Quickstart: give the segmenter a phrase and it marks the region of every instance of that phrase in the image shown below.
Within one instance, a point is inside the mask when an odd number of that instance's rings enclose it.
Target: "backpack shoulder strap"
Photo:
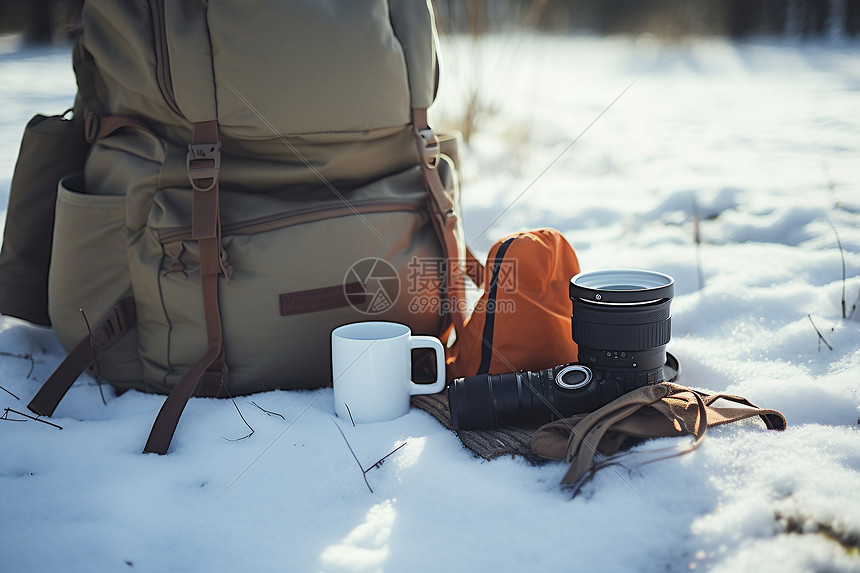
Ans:
[[[410,90],[412,122],[419,160],[430,200],[432,222],[443,251],[443,257],[447,263],[445,287],[442,294],[451,324],[457,330],[461,332],[464,324],[465,278],[467,268],[465,247],[457,237],[458,217],[452,197],[445,188],[438,171],[441,149],[439,141],[428,124],[427,109],[435,99],[438,82],[439,67],[437,57],[438,40],[432,4],[429,0],[392,0],[389,4],[389,14],[393,31],[403,50]]]
[[[412,108],[428,108],[433,102],[437,91],[439,72],[437,53],[438,38],[433,10],[430,0],[389,0],[389,12],[392,28],[403,50],[407,69]]]
[[[431,219],[442,248],[443,257],[446,261],[446,278],[442,294],[451,324],[457,332],[463,332],[465,316],[465,278],[466,274],[465,263],[465,248],[460,245],[457,237],[458,215],[455,211],[453,199],[445,188],[438,171],[439,143],[428,123],[426,108],[412,108],[413,129],[426,188],[430,197]]]
[[[59,403],[76,379],[96,360],[97,352],[110,346],[136,325],[136,312],[133,298],[129,297],[116,304],[106,316],[97,323],[89,335],[80,341],[66,357],[43,385],[28,405],[28,409],[40,416],[51,416]]]

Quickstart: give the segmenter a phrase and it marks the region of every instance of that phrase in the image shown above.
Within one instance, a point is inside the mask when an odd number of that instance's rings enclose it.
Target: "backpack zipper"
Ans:
[[[418,212],[426,208],[426,200],[405,200],[394,202],[388,199],[367,199],[359,202],[355,202],[334,207],[328,206],[318,206],[292,211],[287,214],[269,215],[223,226],[222,231],[223,236],[255,234],[279,229],[299,224],[358,214],[382,213],[391,212]],[[191,229],[187,227],[171,227],[156,230],[159,242],[163,244],[181,241],[192,241]]]
[[[156,63],[156,77],[158,85],[168,106],[177,114],[184,117],[176,100],[173,88],[168,51],[164,0],[149,0],[152,17]]]

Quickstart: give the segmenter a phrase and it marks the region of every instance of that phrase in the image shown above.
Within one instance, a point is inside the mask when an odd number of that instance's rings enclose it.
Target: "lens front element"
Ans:
[[[570,290],[570,298],[599,303],[643,303],[665,299],[671,299],[674,294],[674,280],[671,276],[653,271],[625,269],[621,270],[606,270],[581,273],[571,279]]]

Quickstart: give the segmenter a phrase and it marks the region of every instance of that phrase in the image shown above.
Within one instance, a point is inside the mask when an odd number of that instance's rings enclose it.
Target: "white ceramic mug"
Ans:
[[[390,322],[360,322],[345,325],[334,329],[331,335],[333,381],[335,410],[338,417],[356,422],[376,422],[389,420],[405,415],[409,411],[411,395],[436,393],[443,390],[445,385],[445,353],[441,342],[436,338],[428,336],[413,336],[410,329],[402,324]],[[416,384],[411,379],[411,351],[415,348],[431,348],[436,353],[436,382],[425,384]]]

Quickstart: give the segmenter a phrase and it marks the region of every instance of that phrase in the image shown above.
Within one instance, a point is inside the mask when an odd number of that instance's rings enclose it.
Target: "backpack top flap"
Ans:
[[[254,192],[269,192],[290,184],[322,186],[321,177],[342,191],[416,165],[419,161],[411,126],[410,107],[427,108],[434,99],[437,80],[436,39],[432,10],[426,0],[346,0],[265,3],[260,0],[214,0],[207,3],[142,0],[117,3],[106,0],[88,0],[84,6],[82,46],[95,62],[98,113],[139,119],[160,137],[177,146],[176,155],[184,162],[184,150],[191,138],[191,123],[218,118],[223,160],[221,184],[248,187],[248,173],[254,173]],[[115,157],[87,165],[87,186],[93,194],[111,193],[100,184],[114,169]],[[114,188],[128,187],[118,180]]]
[[[208,19],[218,102],[218,119],[225,137],[271,138],[279,134],[362,131],[409,124],[409,82],[403,52],[392,29],[386,0],[297,1],[274,3],[257,0],[209,1]],[[181,12],[182,2],[166,2],[166,19],[174,82],[180,107],[184,109],[188,99],[194,99],[193,84],[187,93],[181,81],[187,71],[175,58],[174,43],[183,42],[185,30],[173,22],[174,12]]]
[[[490,250],[485,268],[484,291],[449,354],[448,380],[479,374],[495,374],[523,370],[535,371],[577,360],[577,345],[572,341],[569,280],[580,271],[575,252],[561,233],[553,229],[539,229],[509,235],[499,240]]]
[[[159,0],[116,3],[105,0],[89,0],[84,9],[84,26],[88,46],[105,78],[108,114],[153,117],[161,122],[182,124],[176,109],[190,122],[219,119],[222,139],[276,139],[278,135],[361,132],[410,124],[410,107],[427,107],[434,100],[436,79],[435,36],[432,13],[426,0],[394,1],[390,8],[385,0],[294,1],[276,4],[259,0],[220,0],[207,2],[164,2]],[[162,101],[164,88],[173,92]],[[216,101],[210,100],[214,84]]]

